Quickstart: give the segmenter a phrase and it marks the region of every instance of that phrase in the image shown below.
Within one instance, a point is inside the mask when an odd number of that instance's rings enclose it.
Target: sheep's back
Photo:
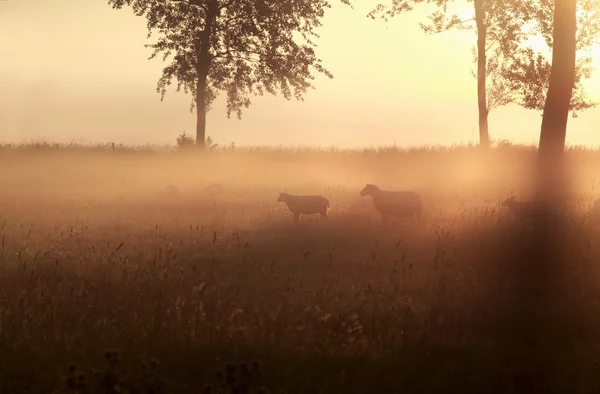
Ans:
[[[329,204],[328,200],[324,197],[320,196],[290,196],[286,202],[288,206],[289,210],[295,213],[313,214],[315,213],[326,212]]]

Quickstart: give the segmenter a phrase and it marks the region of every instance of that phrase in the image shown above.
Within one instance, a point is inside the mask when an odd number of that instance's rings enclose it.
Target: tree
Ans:
[[[554,179],[562,174],[562,160],[565,143],[569,109],[576,77],[577,25],[577,0],[556,0],[554,6],[552,45],[552,63],[549,86],[543,113],[538,154],[545,182]]]
[[[501,77],[514,95],[512,100],[524,108],[544,111],[546,99],[546,93],[549,87],[552,65],[543,55],[534,51],[530,48],[526,48],[515,55],[510,65],[503,69]],[[598,104],[588,99],[582,83],[584,79],[590,78],[593,70],[592,59],[588,54],[576,60],[574,86],[569,109],[575,119],[579,112],[596,106]]]
[[[488,67],[498,68],[502,65],[494,57],[489,64],[487,53],[493,50],[499,56],[507,57],[516,50],[519,44],[525,36],[523,29],[527,15],[526,10],[519,1],[507,0],[472,0],[473,6],[473,17],[462,18],[458,15],[450,13],[448,9],[453,0],[392,0],[391,6],[378,5],[368,16],[372,18],[379,14],[386,20],[402,12],[413,10],[416,5],[434,3],[439,8],[430,15],[428,24],[420,23],[425,33],[440,33],[455,28],[463,30],[472,30],[476,31],[477,41],[475,53],[478,107],[480,146],[489,147],[488,115],[491,108],[504,105],[510,102],[508,92],[501,82],[497,81],[492,84],[495,89],[492,101],[488,102]]]
[[[549,87],[552,65],[542,53],[534,51],[530,46],[522,46],[512,56],[508,65],[502,71],[502,78],[506,80],[512,91],[516,94],[515,101],[524,108],[543,111],[545,107],[546,93]],[[578,112],[595,107],[597,103],[590,101],[582,84],[583,80],[590,78],[593,71],[591,52],[592,46],[598,42],[600,37],[600,2],[596,0],[580,0],[577,5],[577,21],[576,50],[580,52],[576,60],[574,85],[569,108],[573,117],[577,117]],[[534,34],[542,37],[547,46],[548,52],[552,53],[554,11],[555,4],[554,0],[538,0],[527,5],[531,16],[530,35]]]
[[[543,55],[524,44],[527,38],[536,35],[542,35],[547,41],[551,36],[553,0],[537,0],[527,3],[509,0],[473,0],[473,15],[469,18],[462,18],[448,10],[452,0],[393,0],[389,8],[379,4],[369,15],[372,19],[379,13],[385,20],[402,12],[413,10],[416,5],[435,3],[438,9],[429,16],[429,23],[420,25],[426,33],[440,33],[453,28],[476,31],[477,43],[473,53],[476,70],[479,123],[480,145],[486,148],[489,144],[488,116],[491,110],[511,103],[516,103],[526,108],[542,110],[544,94],[548,87],[550,66]],[[589,50],[599,35],[599,24],[600,18],[596,18],[600,4],[599,0],[585,0],[580,17],[581,25],[586,27],[580,34],[581,49]],[[576,111],[586,109],[596,105],[587,100],[581,80],[590,76],[592,71],[590,58],[583,57],[578,65],[576,92],[571,108],[575,117]]]
[[[157,85],[162,100],[172,82],[177,81],[177,89],[192,93],[191,112],[195,107],[197,116],[196,145],[204,149],[206,138],[206,115],[219,92],[225,92],[227,99],[227,116],[234,112],[241,118],[242,109],[251,106],[250,96],[266,92],[275,95],[279,92],[288,100],[294,97],[302,101],[305,91],[313,87],[314,71],[333,78],[332,74],[322,66],[321,61],[315,54],[313,38],[319,38],[315,31],[321,25],[320,21],[330,4],[325,0],[107,0],[115,8],[121,8],[126,5],[132,6],[134,14],[147,17],[148,39],[156,32],[160,36],[155,43],[147,46],[154,50],[150,59],[162,53],[164,61],[171,57],[170,64],[164,68]]]

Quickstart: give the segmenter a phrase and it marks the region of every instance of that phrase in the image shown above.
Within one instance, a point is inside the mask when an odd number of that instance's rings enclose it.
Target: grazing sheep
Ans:
[[[295,195],[291,195],[287,193],[280,193],[277,202],[285,202],[289,210],[294,214],[293,218],[293,222],[297,222],[300,214],[319,214],[322,220],[328,220],[327,212],[330,207],[330,203],[325,197],[314,195],[303,196]]]
[[[417,193],[410,191],[383,191],[373,184],[367,184],[360,194],[362,196],[370,195],[373,200],[375,208],[382,216],[382,220],[384,224],[388,222],[390,216],[399,218],[404,217],[411,217],[416,221],[421,218],[422,210],[422,202],[420,197]]]
[[[532,219],[538,219],[550,213],[549,206],[542,201],[516,201],[515,196],[511,196],[505,200],[501,205],[509,208],[512,213],[519,219],[523,220]]]

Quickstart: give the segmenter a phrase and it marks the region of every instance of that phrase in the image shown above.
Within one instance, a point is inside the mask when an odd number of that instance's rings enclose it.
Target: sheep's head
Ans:
[[[376,192],[380,190],[379,189],[376,185],[370,184],[366,184],[365,188],[360,192],[360,195],[363,196],[371,195]]]
[[[279,198],[278,196],[277,202],[284,202],[288,199],[286,198],[290,195],[287,193],[279,193]]]

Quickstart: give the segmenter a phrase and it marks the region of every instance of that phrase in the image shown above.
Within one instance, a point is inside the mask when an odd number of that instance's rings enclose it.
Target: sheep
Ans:
[[[294,214],[293,218],[293,222],[298,222],[300,214],[319,214],[322,220],[328,220],[327,212],[330,207],[329,201],[324,197],[316,195],[307,195],[303,196],[299,195],[293,195],[286,193],[280,193],[277,202],[283,202],[287,205],[289,210]]]
[[[522,220],[533,219],[539,219],[546,215],[550,213],[549,206],[542,201],[516,201],[515,196],[512,196],[503,201],[502,206],[507,207],[517,218]]]
[[[375,208],[382,216],[383,225],[387,223],[390,217],[412,217],[415,222],[422,217],[422,204],[421,197],[416,193],[412,191],[383,191],[374,184],[366,184],[364,189],[360,193],[362,197],[369,195],[372,197]]]

